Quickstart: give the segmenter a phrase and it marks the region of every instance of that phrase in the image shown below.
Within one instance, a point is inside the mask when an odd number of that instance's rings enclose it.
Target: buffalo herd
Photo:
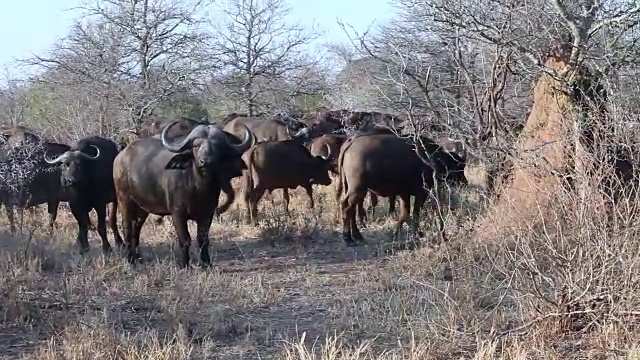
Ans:
[[[140,258],[139,245],[141,230],[150,213],[160,222],[164,216],[171,216],[178,240],[177,262],[180,267],[188,267],[191,238],[187,224],[189,219],[197,223],[196,239],[202,266],[211,265],[208,234],[214,217],[224,213],[236,199],[231,179],[240,178],[249,222],[256,225],[258,204],[265,193],[282,188],[285,213],[289,211],[289,189],[304,188],[309,196],[309,207],[314,208],[313,185],[330,185],[335,177],[343,227],[343,240],[347,246],[355,246],[364,241],[357,224],[367,221],[364,200],[368,193],[373,208],[380,197],[389,197],[389,212],[395,212],[395,200],[399,199],[399,212],[394,239],[412,210],[412,229],[417,232],[419,212],[436,183],[465,184],[465,157],[434,139],[422,136],[409,136],[404,128],[408,122],[400,117],[384,113],[341,110],[327,110],[301,116],[229,114],[220,121],[150,115],[117,141],[97,136],[83,138],[70,145],[52,142],[24,126],[5,127],[0,134],[3,145],[0,157],[1,174],[0,201],[5,205],[13,233],[15,228],[12,210],[16,207],[28,209],[45,202],[48,206],[50,232],[54,229],[59,202],[67,202],[78,225],[77,242],[83,254],[89,250],[88,231],[92,225],[88,214],[93,208],[97,216],[97,231],[101,238],[104,254],[113,251],[107,237],[107,221],[118,247],[124,248],[127,259],[133,263]],[[15,174],[27,165],[31,168],[16,181]],[[116,222],[118,211],[121,215],[121,238]],[[219,204],[221,193],[226,200]],[[444,236],[441,219],[440,230]]]

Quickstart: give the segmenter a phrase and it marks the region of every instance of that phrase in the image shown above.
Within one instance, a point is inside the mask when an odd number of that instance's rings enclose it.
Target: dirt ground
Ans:
[[[468,188],[459,192],[457,212],[446,212],[447,230],[450,240],[447,244],[402,251],[393,251],[390,242],[394,221],[386,216],[387,201],[382,201],[368,227],[364,228],[365,246],[350,248],[343,244],[333,187],[316,187],[316,208],[311,212],[303,189],[292,191],[291,217],[284,216],[280,192],[266,196],[260,207],[262,219],[258,228],[243,224],[245,211],[240,200],[211,227],[213,269],[176,269],[172,253],[174,233],[169,217],[161,226],[147,220],[141,239],[141,250],[146,262],[133,268],[115,252],[109,259],[101,255],[97,233],[90,232],[91,253],[84,257],[78,256],[74,241],[76,225],[69,213],[61,210],[55,235],[49,238],[40,227],[32,237],[4,234],[0,243],[1,256],[0,305],[0,359],[338,359],[565,358],[579,351],[589,355],[601,336],[558,335],[558,331],[547,325],[540,327],[535,337],[520,337],[518,329],[528,317],[515,296],[503,289],[509,278],[487,248],[471,245],[469,235],[484,201]],[[423,224],[427,240],[435,238],[434,214],[427,209]],[[632,341],[619,350],[637,354],[639,348]],[[46,226],[46,212],[42,209],[35,220]],[[197,258],[192,245],[192,261]],[[514,334],[501,334],[514,329]]]

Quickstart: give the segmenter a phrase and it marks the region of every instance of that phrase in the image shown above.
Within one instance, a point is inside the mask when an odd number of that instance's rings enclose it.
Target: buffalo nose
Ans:
[[[202,159],[198,159],[197,163],[199,167],[200,165],[201,167],[205,165],[205,161]]]

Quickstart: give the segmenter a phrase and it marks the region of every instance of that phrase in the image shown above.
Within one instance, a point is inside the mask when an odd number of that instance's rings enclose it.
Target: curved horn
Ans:
[[[47,159],[47,154],[45,150],[44,156],[43,156],[46,163],[53,165],[54,165],[63,161],[66,160],[69,156],[71,152],[69,151],[65,151],[64,153],[52,160]]]
[[[227,140],[228,145],[237,151],[237,152],[242,153],[251,147],[254,141],[254,136],[247,126],[243,124],[238,124],[244,129],[245,133],[245,136],[243,140],[240,144],[234,144],[230,142],[228,137],[225,137]]]
[[[289,126],[285,125],[285,126],[287,130],[287,132],[290,138],[294,138],[296,135],[297,134],[292,134],[291,129],[290,130]]]
[[[179,123],[179,121],[174,121],[166,125],[161,134],[161,139],[163,146],[169,150],[169,151],[177,153],[185,151],[186,149],[197,136],[205,127],[205,125],[199,125],[193,128],[189,134],[179,143],[171,143],[167,140],[166,136],[170,128]]]
[[[91,156],[79,150],[76,150],[74,153],[85,158],[85,159],[92,160],[97,160],[100,156],[100,151],[98,147],[93,145],[88,145],[91,147],[95,149],[96,150],[96,154],[95,156]]]
[[[307,136],[309,134],[310,130],[307,126],[304,127],[296,133],[293,137]]]
[[[332,153],[331,148],[329,145],[330,144],[325,144],[325,145],[327,149],[327,155],[325,156],[320,156],[323,160],[328,161],[330,158]]]

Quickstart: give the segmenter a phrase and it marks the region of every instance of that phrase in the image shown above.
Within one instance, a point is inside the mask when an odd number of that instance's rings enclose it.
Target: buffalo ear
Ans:
[[[192,164],[193,160],[193,156],[191,152],[181,153],[176,155],[169,161],[165,167],[165,169],[176,170],[181,170],[189,168]]]

